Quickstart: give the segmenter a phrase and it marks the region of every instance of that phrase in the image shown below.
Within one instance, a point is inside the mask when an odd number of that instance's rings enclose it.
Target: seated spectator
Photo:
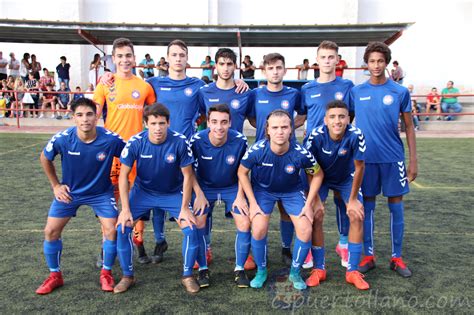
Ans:
[[[337,64],[336,65],[336,76],[343,77],[344,69],[348,68],[348,66],[345,60],[342,59],[342,55],[339,54],[338,57],[339,60]]]
[[[212,78],[213,70],[215,66],[215,62],[211,60],[211,58],[210,56],[206,56],[204,61],[202,62],[200,66],[203,70],[202,71],[202,77],[206,76],[208,79],[208,81]]]
[[[393,63],[392,64],[394,68],[391,70],[391,74],[392,80],[396,82],[401,85],[403,84],[404,74],[403,70],[399,65],[398,61],[393,61]]]
[[[436,111],[436,113],[441,114],[441,107],[440,96],[437,91],[437,87],[433,87],[428,95],[426,99],[426,113],[430,113],[431,107],[432,109],[433,106]],[[429,121],[429,116],[426,116],[425,121]],[[437,120],[441,120],[441,116],[437,116]]]
[[[86,92],[85,97],[91,99],[93,99],[94,85],[90,83],[89,83],[88,87],[85,92]]]
[[[43,68],[43,75],[39,80],[39,84],[40,90],[45,91],[47,90],[47,85],[50,84],[53,86],[55,85],[54,77],[51,75],[47,68]]]
[[[164,57],[161,57],[159,62],[157,63],[158,73],[159,71],[158,75],[161,77],[165,77],[168,76],[169,72],[168,71],[169,67],[169,63],[167,62],[166,61]]]
[[[445,113],[449,113],[451,109],[453,112],[458,113],[462,111],[462,105],[458,102],[457,97],[449,96],[447,97],[443,96],[441,100],[441,105],[442,111]],[[447,86],[447,87],[442,90],[441,94],[444,95],[459,94],[459,90],[458,89],[453,87],[454,83],[453,81],[448,81]],[[453,117],[452,116],[448,116],[444,119],[449,121],[453,119]]]
[[[298,80],[307,80],[308,72],[308,71],[310,68],[308,59],[304,59],[303,62],[303,64],[298,65],[295,67],[299,70],[298,73]]]
[[[256,77],[254,76],[256,67],[253,64],[253,60],[252,62],[249,55],[247,55],[244,57],[244,61],[242,62],[243,68],[241,69],[242,73],[242,77],[245,79],[253,79]]]
[[[419,121],[418,112],[416,104],[416,100],[415,102],[412,102],[412,117],[415,131],[418,131],[419,129]]]
[[[4,92],[4,97],[7,101],[7,112],[6,111],[5,117],[13,117],[13,116],[12,112],[8,110],[9,109],[13,106],[12,105],[13,92]],[[13,76],[9,76],[8,75],[7,80],[5,80],[3,84],[6,90],[13,91],[15,87],[15,79]]]
[[[414,92],[414,88],[413,84],[409,84],[407,87],[407,88],[409,91],[411,99],[412,105],[413,107],[414,105],[418,113],[422,112],[421,111],[421,106],[422,105],[418,104],[416,97],[412,96]]]
[[[71,100],[71,94],[69,94],[70,90],[64,81],[63,80],[60,84],[60,88],[57,92],[65,92],[63,93],[57,94],[57,108],[56,106],[57,114],[57,119],[62,119],[61,112],[60,110],[70,110]],[[68,111],[64,116],[65,119],[70,119]]]
[[[32,104],[25,101],[25,98],[27,98],[27,94],[25,94],[24,101],[25,105],[25,107],[28,103],[31,110],[32,109],[30,112],[32,118],[38,117],[39,101],[39,83],[36,79],[33,72],[29,73],[29,78],[27,82],[26,83],[26,89],[31,98]]]
[[[145,59],[142,60],[139,65],[143,67],[143,70],[140,69],[139,72],[140,76],[145,79],[147,79],[153,77],[154,77],[154,68],[155,64],[153,59],[151,58],[150,54],[147,53],[145,56]]]
[[[4,118],[5,116],[7,107],[6,106],[7,101],[5,97],[4,99],[3,92],[0,92],[0,118]]]
[[[55,94],[51,93],[46,93],[54,91],[54,85],[50,83],[46,85],[46,90],[42,97],[42,108],[41,106],[42,111],[41,116],[40,114],[39,118],[43,118],[46,116],[45,112],[47,108],[49,104],[52,112],[51,118],[55,118],[56,117],[55,112],[57,98]]]
[[[75,90],[76,94],[73,95],[73,101],[75,101],[79,99],[80,98],[84,98],[84,94],[79,92],[83,92],[82,91],[80,86],[76,86]]]

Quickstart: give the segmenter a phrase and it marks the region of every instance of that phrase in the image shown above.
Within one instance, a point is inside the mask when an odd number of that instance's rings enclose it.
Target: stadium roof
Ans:
[[[0,42],[66,44],[78,44],[111,45],[114,39],[120,37],[128,37],[135,45],[166,46],[170,41],[178,38],[185,41],[189,46],[230,47],[315,47],[323,40],[333,40],[340,46],[364,46],[371,41],[380,41],[390,44],[400,37],[403,31],[414,23],[321,25],[178,25],[140,24],[48,21],[0,19]]]

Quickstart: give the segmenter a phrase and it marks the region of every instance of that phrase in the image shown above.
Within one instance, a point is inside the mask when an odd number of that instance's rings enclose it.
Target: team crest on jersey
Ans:
[[[232,165],[234,164],[236,159],[234,155],[228,155],[226,158],[226,162],[228,165]]]
[[[230,104],[232,108],[237,109],[239,108],[240,104],[239,100],[235,99],[233,100],[232,100]]]
[[[184,94],[189,97],[190,96],[192,95],[193,91],[191,88],[187,88],[184,90]]]
[[[132,97],[132,98],[136,99],[140,98],[140,94],[139,91],[135,90],[133,90],[131,95]]]
[[[334,96],[336,100],[343,100],[343,93],[341,92],[336,92]]]
[[[385,95],[383,98],[383,103],[386,105],[390,105],[392,104],[394,100],[392,96],[390,95]]]
[[[345,156],[347,154],[348,150],[345,148],[341,148],[340,150],[339,148],[338,155],[341,156]]]
[[[107,156],[105,152],[99,152],[96,156],[97,161],[101,162],[105,160]]]
[[[295,166],[291,164],[289,164],[285,166],[285,172],[289,174],[293,174],[295,171]]]
[[[281,103],[281,107],[286,110],[289,108],[289,101],[287,100],[283,100]]]
[[[171,153],[168,153],[165,158],[165,161],[168,163],[174,163],[176,159],[175,155]]]

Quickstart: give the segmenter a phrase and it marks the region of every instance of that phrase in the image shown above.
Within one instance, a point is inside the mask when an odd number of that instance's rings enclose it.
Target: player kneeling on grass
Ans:
[[[322,201],[326,201],[330,189],[340,194],[346,205],[347,212],[350,222],[348,238],[348,263],[346,275],[346,281],[355,285],[358,289],[365,290],[369,288],[368,283],[363,279],[363,275],[358,270],[362,249],[364,211],[360,189],[365,169],[364,154],[366,149],[365,140],[361,130],[349,125],[349,113],[347,105],[343,101],[336,100],[328,103],[324,120],[325,125],[313,129],[305,144],[306,148],[315,156],[324,172],[324,180],[318,194]],[[324,211],[316,211],[313,223],[313,235],[312,254],[314,261],[314,268],[305,283],[309,286],[318,286],[320,282],[326,279],[323,225]]]
[[[248,206],[242,188],[238,184],[238,178],[237,173],[240,162],[247,148],[247,138],[239,132],[231,129],[231,116],[229,107],[225,104],[220,104],[215,106],[211,106],[208,111],[207,120],[208,129],[202,131],[196,134],[191,138],[190,143],[195,160],[195,168],[197,183],[195,183],[196,198],[194,204],[194,210],[204,209],[205,214],[196,217],[199,240],[199,249],[198,258],[199,276],[198,280],[200,287],[209,287],[209,275],[206,257],[206,240],[205,235],[207,214],[212,211],[216,202],[224,201],[226,208],[226,216],[230,215],[234,217],[237,230],[235,245],[236,264],[235,269],[235,281],[238,287],[249,287],[249,281],[244,270],[244,265],[250,251],[250,221],[248,215]]]
[[[258,269],[256,275],[249,285],[254,288],[262,288],[267,278],[267,236],[270,217],[276,202],[280,201],[290,217],[295,227],[296,235],[289,278],[295,289],[302,290],[307,287],[300,273],[300,269],[311,247],[311,241],[313,214],[313,208],[319,211],[322,205],[316,190],[321,185],[323,174],[312,154],[298,144],[296,140],[291,140],[292,131],[291,116],[286,110],[275,110],[268,115],[266,122],[266,140],[261,140],[250,147],[242,159],[238,172],[239,180],[249,201],[249,208],[252,234],[251,241],[252,252]],[[301,170],[314,174],[307,200],[302,189],[302,182],[299,174]],[[247,177],[251,169],[252,182]]]
[[[169,129],[170,119],[169,110],[162,104],[156,103],[145,108],[143,116],[145,124],[148,129],[130,138],[121,155],[122,166],[119,178],[119,188],[122,207],[117,224],[117,247],[118,255],[121,266],[125,270],[121,281],[114,289],[115,293],[125,292],[135,283],[131,234],[133,225],[140,218],[149,219],[151,208],[169,212],[171,217],[175,218],[184,235],[182,249],[183,261],[183,272],[182,283],[188,292],[195,293],[199,291],[199,286],[192,274],[193,270],[193,265],[197,257],[198,245],[198,233],[196,225],[196,220],[190,208],[193,179],[192,165],[194,161],[192,153],[184,135]],[[137,167],[137,175],[134,185],[129,193],[129,187],[128,176],[135,162]]]
[[[105,240],[103,244],[103,254],[104,260],[100,278],[101,290],[113,292],[114,282],[111,271],[117,253],[115,225],[117,220],[118,212],[109,175],[112,162],[114,157],[118,157],[125,145],[124,141],[115,134],[101,127],[96,127],[98,119],[96,113],[96,105],[92,100],[80,98],[71,105],[75,126],[56,134],[45,147],[40,158],[42,166],[52,186],[55,198],[51,205],[45,229],[44,254],[51,274],[36,291],[37,294],[46,294],[63,285],[63,280],[60,267],[60,259],[62,251],[61,233],[70,219],[75,216],[78,208],[82,205],[90,206],[98,217],[104,230]],[[61,154],[62,174],[62,182],[58,179],[53,160],[57,154]]]

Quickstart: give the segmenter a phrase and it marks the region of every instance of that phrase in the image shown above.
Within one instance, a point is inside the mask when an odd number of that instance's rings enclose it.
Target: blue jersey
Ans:
[[[240,163],[245,167],[251,170],[252,186],[255,191],[262,190],[275,193],[286,193],[298,191],[302,189],[302,184],[300,176],[300,171],[306,169],[316,169],[318,165],[313,155],[303,147],[299,145],[295,140],[290,143],[289,151],[282,155],[277,155],[271,151],[269,140],[262,140],[250,146]]]
[[[61,154],[62,174],[62,179],[61,183],[68,186],[72,197],[80,197],[97,195],[113,191],[113,189],[110,179],[110,172],[114,156],[118,158],[126,143],[118,135],[102,127],[96,127],[97,133],[96,139],[90,143],[85,143],[80,140],[77,135],[77,127],[71,127],[54,135],[43,150],[44,156],[52,162],[57,154]]]
[[[404,160],[404,146],[399,134],[398,125],[400,113],[407,112],[411,112],[411,101],[408,89],[389,79],[384,84],[378,85],[373,85],[368,81],[353,88],[351,92],[351,100],[354,105],[356,118],[356,124],[363,132],[367,142],[366,163],[392,163]]]
[[[142,189],[151,194],[168,194],[178,192],[182,190],[183,178],[181,168],[192,164],[194,160],[185,136],[168,128],[166,140],[160,144],[154,144],[150,142],[148,135],[148,130],[142,132],[132,137],[128,142],[121,155],[120,161],[131,168],[136,161],[137,176],[134,185],[140,189]]]
[[[324,173],[324,182],[334,185],[342,184],[351,178],[351,175],[354,171],[354,160],[364,161],[364,153],[366,150],[366,145],[364,137],[360,129],[348,125],[342,139],[338,141],[331,140],[328,129],[325,125],[312,130],[305,144],[306,148],[312,153],[317,160]]]
[[[292,118],[292,126],[294,130],[294,123],[293,119],[295,110],[299,114],[303,114],[301,107],[300,92],[296,89],[284,86],[283,89],[277,92],[272,92],[268,90],[266,86],[262,86],[251,91],[250,98],[251,110],[248,117],[256,118],[256,142],[265,139],[265,129],[267,116],[273,111],[278,109],[287,110]]]
[[[195,166],[196,176],[199,184],[203,190],[207,188],[225,188],[235,186],[238,184],[237,172],[241,159],[245,153],[247,148],[247,140],[244,135],[234,130],[229,130],[226,143],[219,147],[212,145],[209,139],[209,130],[207,129],[194,135],[191,139],[190,144],[195,160]]]
[[[349,112],[353,112],[350,102],[350,91],[354,84],[349,80],[336,77],[336,79],[332,81],[324,83],[318,83],[316,80],[306,83],[301,89],[302,108],[307,116],[307,124],[306,129],[308,134],[315,128],[324,124],[324,118],[326,110],[326,106],[330,101],[337,100],[344,101],[349,108]]]
[[[153,77],[146,81],[154,88],[156,96],[157,102],[161,103],[169,109],[170,113],[170,129],[174,130],[183,134],[189,139],[195,131],[195,121],[199,115],[199,108],[198,91],[205,83],[199,79],[187,77],[182,80],[174,80],[168,77]]]
[[[231,115],[231,129],[242,132],[245,119],[249,115],[251,108],[249,101],[249,96],[251,92],[249,91],[240,94],[235,91],[236,87],[227,90],[219,89],[215,83],[211,83],[202,87],[199,92],[200,104],[200,113],[207,113],[210,107],[219,104],[227,104],[230,109]]]

